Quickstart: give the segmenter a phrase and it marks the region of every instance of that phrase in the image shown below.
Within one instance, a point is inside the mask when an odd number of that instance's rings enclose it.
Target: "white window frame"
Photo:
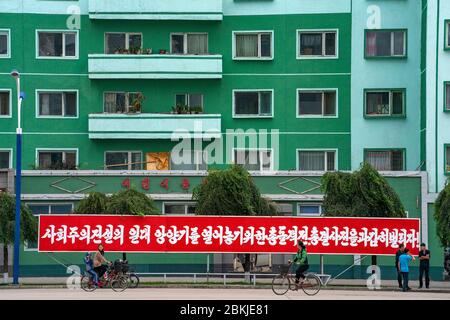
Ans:
[[[79,58],[79,31],[77,30],[64,30],[58,29],[60,30],[52,29],[37,29],[36,32],[35,37],[36,55],[36,59],[47,59],[78,60]],[[55,56],[40,56],[39,53],[39,33],[64,33],[62,34],[71,33],[75,33],[75,56],[65,56],[65,37],[63,34],[62,41],[62,46],[63,56],[59,57]]]
[[[143,164],[143,152],[141,151],[136,150],[134,151],[124,151],[108,150],[104,152],[104,170],[106,170],[113,171],[109,169],[107,169],[108,165],[106,163],[106,157],[107,153],[128,153],[128,159],[129,163],[127,164],[128,168],[127,171],[135,171],[142,170]],[[139,153],[140,155],[140,162],[141,169],[137,169],[135,170],[131,169],[132,163],[131,165],[132,153]]]
[[[446,50],[450,50],[450,20],[446,20],[445,27],[445,48]]]
[[[207,53],[202,55],[208,55],[209,53],[209,36],[208,32],[174,32],[170,33],[170,39],[169,44],[170,54],[177,55],[199,55],[197,54],[187,54],[188,50],[187,46],[188,42],[187,39],[188,35],[206,35],[207,41]],[[182,35],[183,37],[183,53],[172,53],[172,36],[174,35]]]
[[[165,209],[166,204],[169,205],[184,205],[185,208],[184,213],[185,211],[184,215],[189,216],[193,216],[196,214],[189,214],[188,211],[188,206],[193,205],[197,205],[197,203],[195,202],[182,202],[172,201],[162,202],[162,215],[174,216],[177,214],[170,214],[166,213]]]
[[[365,89],[364,94],[364,116],[369,118],[384,117],[404,117],[406,114],[406,89],[395,89],[391,90],[387,89],[386,90],[374,89]],[[367,103],[367,94],[370,93],[389,93],[389,114],[377,114],[371,115],[367,113],[368,104]],[[402,94],[402,113],[400,114],[393,114],[393,93],[396,92],[401,92]]]
[[[391,170],[385,170],[385,172],[388,171],[394,171],[399,172],[406,171],[406,164],[407,166],[406,159],[406,149],[404,148],[364,148],[363,151],[363,161],[369,163],[367,160],[367,153],[370,152],[386,152],[391,153],[391,158],[394,151],[401,151],[402,153],[402,170],[394,170],[392,167]],[[381,169],[380,172],[382,172]]]
[[[381,58],[393,58],[391,57],[398,58],[406,58],[407,56],[407,38],[408,34],[407,29],[391,29],[393,30],[387,29],[367,29],[364,33],[364,38],[365,36],[364,43],[365,45],[364,50],[364,54],[365,58],[371,59],[376,58],[374,59]],[[380,56],[376,55],[372,56],[367,55],[366,48],[367,50],[367,39],[366,37],[368,32],[390,32],[390,34],[391,54],[387,56]],[[394,44],[395,46],[394,33],[397,32],[401,32],[399,31],[403,32],[404,36],[403,40],[403,54],[399,55],[394,54]]]
[[[7,36],[7,54],[5,55],[0,55],[0,59],[7,59],[11,58],[11,30],[9,29],[2,29],[4,28],[0,29],[0,33],[2,34],[6,34]]]
[[[302,217],[321,217],[323,214],[323,205],[322,203],[312,202],[297,202],[297,216]],[[318,206],[319,208],[319,214],[301,214],[300,211],[300,207],[303,206]]]
[[[129,99],[129,95],[132,94],[139,94],[139,93],[143,95],[143,92],[139,92],[117,91],[104,91],[103,94],[103,113],[112,114],[122,114],[120,113],[109,113],[105,112],[105,95],[108,94],[119,94],[124,93],[126,97],[124,98],[126,99],[125,112],[129,112],[129,108],[132,107],[130,102]]]
[[[109,34],[125,34],[125,45],[124,49],[129,50],[129,39],[130,35],[140,35],[141,37],[141,49],[143,49],[144,38],[143,37],[143,33],[139,32],[104,32],[104,54],[107,54],[107,46],[106,35]]]
[[[257,151],[258,153],[258,157],[260,165],[260,166],[259,170],[255,171],[248,171],[251,172],[273,172],[274,170],[274,149],[272,148],[233,148],[232,151],[232,163],[236,163],[236,157],[235,155],[236,151]],[[270,166],[269,170],[265,170],[263,169],[262,152],[266,152],[269,151],[270,153]]]
[[[51,206],[54,205],[71,205],[72,209],[72,213],[74,211],[74,207],[75,207],[73,202],[68,203],[70,202],[52,203],[43,203],[33,202],[31,203],[27,202],[26,205],[34,205],[49,206],[49,211],[52,211],[51,210]],[[24,251],[33,252],[39,251],[38,250],[38,248],[28,248],[28,241],[24,241]],[[33,216],[38,217],[41,215],[34,215],[33,213]],[[52,213],[50,212],[50,213],[46,215],[51,215]]]
[[[13,167],[13,149],[11,148],[0,148],[0,152],[9,152],[9,168],[7,169],[12,169]]]
[[[174,97],[175,101],[175,105],[177,104],[176,100],[177,96],[182,95],[184,95],[187,102],[187,104],[186,105],[191,107],[190,100],[190,95],[201,95],[201,107],[204,108],[204,94],[202,93],[198,93],[192,92],[194,93],[176,93]]]
[[[0,92],[9,92],[9,115],[0,115],[0,119],[3,118],[12,118],[12,107],[13,109],[12,102],[12,89],[5,88],[5,89],[0,88]]]
[[[335,172],[339,171],[338,162],[338,149],[336,148],[310,148],[312,149],[306,148],[299,148],[297,149],[296,150],[296,170],[300,172],[306,172],[308,171],[300,170],[299,167],[299,152],[306,151],[306,152],[311,151],[316,152],[314,151],[331,152],[335,152],[335,161],[334,165],[335,167],[333,171],[329,171],[327,167],[327,159],[326,155],[324,160],[325,162],[324,166],[325,170],[319,172]]]
[[[36,167],[39,167],[39,153],[42,152],[75,152],[76,154],[76,162],[75,166],[78,167],[79,165],[79,149],[77,148],[36,148],[35,151],[35,163]],[[63,162],[65,159],[65,154],[63,154]],[[45,170],[49,170],[51,169],[47,169]]]
[[[274,44],[274,30],[254,30],[250,31],[244,30],[246,31],[232,31],[232,59],[235,60],[258,60],[256,61],[265,60],[274,60],[275,55]],[[238,34],[257,34],[258,36],[258,57],[237,57],[236,54],[236,35],[240,35]],[[271,35],[271,57],[261,57],[261,34],[266,34],[268,33],[272,34]]]
[[[36,103],[35,117],[37,118],[48,119],[66,119],[64,120],[78,119],[79,117],[79,90],[77,89],[36,89],[35,91]],[[67,92],[68,93],[75,93],[76,95],[76,116],[65,116],[65,100],[63,97],[62,102],[62,115],[58,115],[54,116],[50,115],[40,115],[39,105],[40,95],[42,93],[59,93],[63,94]]]
[[[199,169],[200,165],[202,165],[198,163],[194,163],[196,167],[196,169],[192,170],[178,170],[172,169],[172,162],[171,160],[172,156],[172,152],[170,152],[169,166],[169,170],[172,171],[176,172],[189,171],[203,172],[207,171],[208,165],[208,156],[207,158],[208,153],[204,150],[184,150],[186,151],[195,152],[193,153],[198,154],[193,158],[199,159],[199,154],[201,154],[201,158],[204,163],[206,166],[206,170],[203,170]]]
[[[332,28],[328,29],[296,29],[296,59],[299,60],[323,59],[339,59],[339,29]],[[322,55],[301,55],[300,44],[300,33],[322,33]],[[325,55],[326,49],[326,40],[325,33],[332,33],[334,32],[336,33],[335,54],[334,56]]]
[[[232,92],[232,117],[235,118],[273,118],[274,116],[274,89],[233,89]],[[236,92],[257,92],[258,94],[258,112],[259,112],[261,107],[260,104],[260,92],[271,92],[271,114],[269,115],[252,114],[236,114],[235,95]]]
[[[339,116],[339,92],[338,88],[297,88],[296,93],[296,118],[322,118],[326,119],[331,118],[338,118]],[[300,115],[299,112],[300,107],[299,98],[299,94],[300,92],[311,93],[315,93],[319,92],[322,93],[322,115]],[[325,103],[325,94],[323,94],[327,91],[334,91],[336,95],[335,111],[335,115],[324,115]]]

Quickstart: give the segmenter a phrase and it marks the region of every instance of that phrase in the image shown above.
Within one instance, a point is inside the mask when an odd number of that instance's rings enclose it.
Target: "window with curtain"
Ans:
[[[449,48],[450,48],[450,22],[447,22],[446,25],[446,47]]]
[[[77,92],[39,92],[39,116],[71,117],[77,117]]]
[[[372,165],[376,170],[381,171],[404,171],[404,155],[403,150],[369,150],[365,152],[365,161]]]
[[[316,91],[298,90],[298,116],[336,116],[336,91]]]
[[[174,152],[171,153],[170,160],[170,170],[174,170],[179,171],[183,170],[206,171],[207,169],[207,164],[204,158],[204,154],[201,150],[194,151],[196,150],[183,150],[183,154],[177,154]]]
[[[138,95],[143,94],[138,92],[104,92],[104,113],[123,113],[130,112],[130,108],[133,104]]]
[[[0,29],[0,57],[5,56],[9,56],[9,32],[7,31],[1,31]]]
[[[105,33],[105,54],[111,54],[118,53],[122,49],[130,50],[131,49],[142,49],[142,34],[138,33]]]
[[[402,57],[406,56],[406,30],[368,30],[365,34],[365,41],[366,47],[365,49],[366,57]]]
[[[183,33],[179,34],[171,34],[171,54],[186,54],[203,55],[208,54],[208,37],[207,33]]]
[[[272,91],[234,91],[234,108],[236,116],[272,116]]]
[[[0,169],[9,169],[11,166],[10,160],[11,158],[10,151],[8,150],[0,150]]]
[[[47,170],[72,170],[76,169],[76,151],[49,151],[38,151],[38,164],[40,169]]]
[[[394,90],[390,91],[367,91],[365,94],[366,116],[400,116],[404,114],[404,92],[401,90]]]
[[[246,170],[251,171],[270,171],[272,167],[272,155],[270,150],[234,150],[234,163],[243,166]]]
[[[272,33],[263,32],[261,33],[247,33],[244,32],[240,33],[235,33],[235,49],[234,58],[271,58],[273,49],[272,48]]]
[[[299,56],[302,57],[302,56],[309,57],[307,56],[316,57],[332,57],[336,56],[337,40],[337,31],[298,31],[299,43]]]
[[[196,203],[170,202],[172,203],[164,203],[163,208],[163,214],[168,215],[195,215],[196,205]]]
[[[446,100],[445,98],[446,103],[445,101],[445,106],[446,110],[450,110],[450,83],[446,83],[445,88],[445,94]]]
[[[11,114],[10,107],[10,92],[8,91],[0,91],[0,116],[10,116]]]
[[[446,146],[445,149],[445,153],[446,169],[446,173],[449,173],[450,171],[450,146]]]
[[[38,32],[38,55],[41,57],[75,57],[77,54],[77,37],[75,32]]]
[[[142,152],[129,152],[125,151],[123,152],[105,152],[105,170],[142,170]]]
[[[335,157],[336,151],[331,151],[299,150],[298,153],[298,171],[335,171]]]

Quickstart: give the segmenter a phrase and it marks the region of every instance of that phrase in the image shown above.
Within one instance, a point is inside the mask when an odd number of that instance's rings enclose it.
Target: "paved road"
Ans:
[[[393,300],[417,300],[440,299],[450,300],[450,293],[418,292],[419,291],[405,293],[397,291],[377,291],[323,290],[315,296],[310,297],[301,292],[290,292],[284,296],[277,296],[269,289],[200,289],[178,288],[153,288],[131,289],[119,293],[115,292],[110,289],[103,289],[89,293],[81,290],[59,289],[49,289],[0,289],[0,300],[20,299],[43,300],[60,299],[65,300],[90,299],[105,299],[109,300],[113,299],[124,300],[244,300],[248,299],[257,300],[303,300],[307,299],[314,300],[338,300],[342,299],[361,300],[376,300],[380,299]]]

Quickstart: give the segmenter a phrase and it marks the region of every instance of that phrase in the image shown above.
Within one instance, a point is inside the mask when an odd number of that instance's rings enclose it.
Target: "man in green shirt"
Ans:
[[[308,270],[309,268],[308,259],[307,254],[306,247],[302,241],[298,241],[298,250],[293,262],[297,267],[296,274],[296,284],[299,284],[300,277],[302,279],[301,282],[305,279],[304,272]]]

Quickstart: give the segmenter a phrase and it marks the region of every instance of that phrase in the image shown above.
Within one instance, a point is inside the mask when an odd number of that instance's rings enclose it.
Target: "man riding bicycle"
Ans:
[[[298,265],[298,267],[296,271],[296,279],[295,283],[298,285],[301,277],[301,282],[302,284],[305,278],[304,272],[308,270],[309,268],[308,259],[307,254],[306,247],[302,241],[298,241],[298,250],[293,262],[296,265]],[[292,263],[292,261],[289,260],[289,263]]]

